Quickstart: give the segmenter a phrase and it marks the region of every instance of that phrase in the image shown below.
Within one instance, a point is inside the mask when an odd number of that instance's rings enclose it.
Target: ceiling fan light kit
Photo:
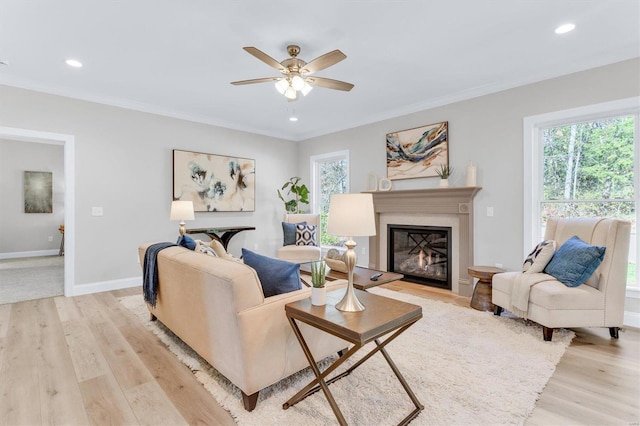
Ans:
[[[343,91],[350,91],[354,86],[353,84],[331,79],[319,77],[309,77],[309,75],[333,65],[347,58],[339,49],[329,52],[315,59],[308,63],[296,57],[300,51],[299,45],[288,45],[287,50],[291,57],[279,62],[255,47],[244,47],[243,49],[258,59],[282,73],[284,77],[262,78],[232,82],[233,86],[275,81],[276,90],[290,101],[298,100],[298,92],[305,96],[316,86]]]

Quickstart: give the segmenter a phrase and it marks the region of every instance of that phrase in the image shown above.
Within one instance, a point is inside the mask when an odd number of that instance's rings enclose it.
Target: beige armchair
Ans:
[[[550,218],[547,223],[544,240],[555,240],[557,248],[573,236],[577,236],[588,244],[607,247],[603,261],[587,281],[575,287],[569,287],[546,273],[524,274],[520,271],[495,274],[492,280],[492,302],[496,307],[494,313],[499,316],[503,309],[511,310],[514,285],[520,285],[524,282],[529,285],[528,306],[524,317],[542,325],[544,340],[551,341],[554,328],[583,327],[609,327],[611,338],[618,338],[618,332],[623,323],[630,234],[630,222],[614,219],[592,218]]]
[[[321,260],[321,250],[320,246],[309,246],[285,245],[277,250],[277,256],[279,259],[297,263],[302,263]],[[320,244],[320,214],[286,214],[283,221],[289,223],[298,223],[305,222],[309,225],[314,225],[317,227],[316,236],[317,243]]]

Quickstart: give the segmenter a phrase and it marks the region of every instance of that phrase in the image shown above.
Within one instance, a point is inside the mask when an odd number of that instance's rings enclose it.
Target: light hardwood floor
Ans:
[[[117,301],[118,297],[140,293],[140,289],[128,289],[72,298],[60,297],[0,305],[0,423],[11,425],[59,424],[64,425],[106,424],[123,425],[145,424],[154,425],[200,424],[213,425],[235,424],[229,414],[221,408],[184,365],[149,331]],[[607,329],[576,329],[577,336],[565,354],[527,422],[531,425],[600,424],[637,424],[640,420],[639,404],[640,390],[640,333],[634,329],[625,330],[617,341],[609,339]],[[394,282],[383,287],[468,307],[469,299],[445,291],[403,282]]]

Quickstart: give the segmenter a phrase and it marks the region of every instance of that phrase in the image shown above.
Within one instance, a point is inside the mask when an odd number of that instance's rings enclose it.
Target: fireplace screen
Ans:
[[[421,284],[447,289],[451,289],[451,227],[441,227],[406,225],[388,225],[388,271],[405,274],[405,280]]]

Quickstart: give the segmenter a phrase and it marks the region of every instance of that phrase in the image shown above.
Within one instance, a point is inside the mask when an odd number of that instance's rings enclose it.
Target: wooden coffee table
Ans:
[[[356,266],[354,269],[353,278],[353,284],[355,289],[362,290],[366,290],[373,287],[395,281],[403,279],[404,275],[399,273],[380,271],[368,268]],[[333,269],[326,274],[328,280],[346,279],[348,278],[347,274]],[[300,266],[300,271],[311,275],[311,268],[310,263],[302,263]],[[370,277],[377,273],[382,273],[383,275],[375,281],[371,281]]]
[[[282,409],[287,409],[317,391],[322,390],[330,405],[340,425],[348,425],[328,386],[332,383],[348,375],[378,351],[382,354],[416,408],[398,424],[406,425],[420,413],[424,408],[411,389],[384,347],[422,317],[422,307],[394,299],[356,290],[357,297],[366,307],[365,311],[353,312],[346,312],[335,309],[335,304],[342,299],[345,289],[332,291],[327,294],[327,304],[323,306],[312,306],[310,299],[304,299],[284,305],[286,315],[316,378],[285,403]],[[304,323],[352,343],[352,347],[325,370],[321,373],[299,327],[298,322]],[[330,374],[365,345],[373,340],[376,344],[375,348],[344,372],[326,380],[327,376]],[[382,343],[379,338],[389,335]]]

